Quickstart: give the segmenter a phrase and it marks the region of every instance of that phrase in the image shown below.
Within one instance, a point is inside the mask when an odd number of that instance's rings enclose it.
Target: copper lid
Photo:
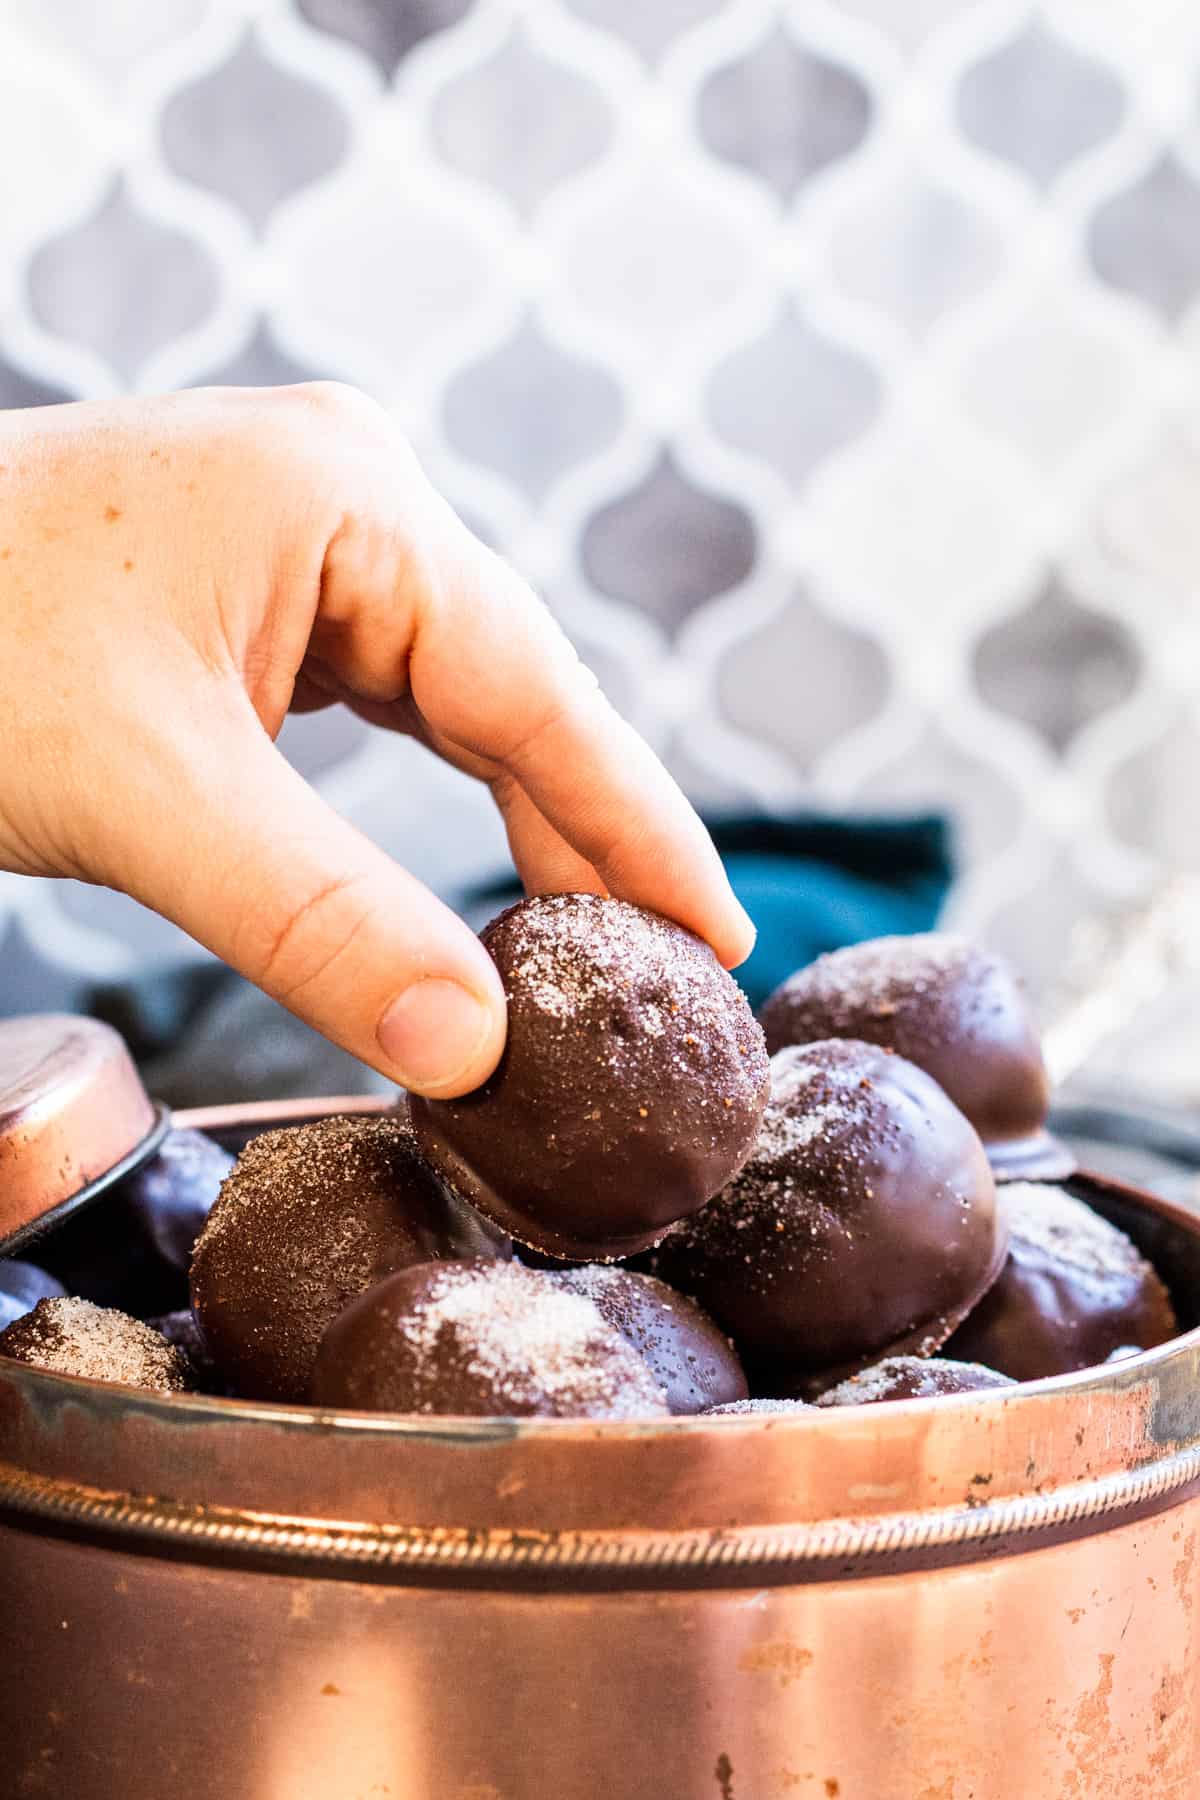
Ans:
[[[155,1150],[167,1128],[167,1115],[150,1101],[123,1040],[110,1027],[89,1018],[64,1015],[38,1015],[0,1020],[0,1255],[11,1254],[61,1216],[88,1202]]]

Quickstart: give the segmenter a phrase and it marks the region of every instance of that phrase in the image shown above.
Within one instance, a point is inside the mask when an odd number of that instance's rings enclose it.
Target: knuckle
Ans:
[[[306,382],[275,390],[283,403],[320,419],[324,424],[363,431],[368,430],[377,436],[381,428],[390,428],[390,421],[384,408],[362,390],[349,383],[326,379]]]

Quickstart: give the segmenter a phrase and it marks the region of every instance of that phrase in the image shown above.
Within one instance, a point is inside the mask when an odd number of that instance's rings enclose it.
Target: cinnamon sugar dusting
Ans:
[[[514,1263],[479,1267],[444,1265],[411,1315],[399,1326],[415,1358],[416,1411],[435,1411],[441,1366],[446,1361],[463,1370],[494,1395],[494,1412],[559,1416],[630,1418],[666,1415],[664,1394],[642,1359],[614,1327],[607,1324],[591,1299],[541,1278]]]
[[[625,902],[594,895],[564,894],[539,897],[501,915],[485,932],[485,942],[500,928],[505,936],[509,1002],[516,1012],[529,1010],[563,1027],[564,1037],[597,1030],[597,1061],[639,1083],[664,1054],[658,1041],[673,1035],[675,1048],[668,1052],[669,1069],[686,1074],[728,1066],[735,1088],[755,1080],[755,1051],[761,1065],[761,1037],[743,998],[705,945],[677,925]],[[728,1107],[730,1099],[724,1091],[710,1097]],[[642,1103],[654,1100],[654,1090],[647,1090]]]
[[[887,1017],[906,1002],[942,987],[981,954],[966,940],[940,932],[882,937],[825,954],[791,978],[786,987],[803,993],[844,1027],[865,1016]]]
[[[964,1392],[978,1392],[1015,1386],[1011,1378],[978,1364],[962,1362],[946,1358],[922,1358],[908,1354],[885,1358],[854,1376],[825,1391],[815,1403],[824,1408],[880,1403],[893,1400],[936,1398]]]
[[[47,1298],[0,1335],[0,1353],[27,1364],[55,1372],[164,1392],[191,1392],[194,1386],[186,1356],[149,1326],[117,1310],[100,1307],[82,1298]]]
[[[1019,1262],[1025,1248],[1049,1257],[1082,1278],[1099,1284],[1151,1274],[1151,1267],[1129,1238],[1090,1207],[1057,1185],[1014,1181],[1001,1189],[1001,1203],[1010,1225],[1010,1254]]]

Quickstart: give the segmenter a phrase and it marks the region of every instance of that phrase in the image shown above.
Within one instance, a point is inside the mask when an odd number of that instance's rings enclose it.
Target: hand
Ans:
[[[506,1006],[495,969],[471,931],[430,892],[325,805],[273,746],[286,713],[344,701],[368,720],[418,737],[446,760],[487,782],[503,815],[517,867],[528,890],[606,890],[675,918],[709,940],[727,966],[746,956],[754,935],[698,819],[646,745],[611,709],[546,610],[511,569],[473,538],[429,485],[384,412],[349,388],[320,384],[272,391],[218,389],[0,415],[0,868],[109,884],[160,911],[331,1039],[400,1083],[437,1096],[468,1092],[490,1074],[503,1048]]]

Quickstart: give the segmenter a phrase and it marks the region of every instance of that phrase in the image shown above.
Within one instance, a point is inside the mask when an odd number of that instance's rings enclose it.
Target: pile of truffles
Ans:
[[[1072,1165],[1045,1129],[1049,1083],[1020,985],[999,959],[942,934],[883,939],[826,955],[785,981],[754,1020],[743,994],[706,946],[682,928],[624,902],[587,894],[531,898],[502,914],[482,934],[508,995],[509,1041],[498,1070],[476,1093],[445,1102],[413,1097],[386,1116],[329,1119],[256,1137],[235,1161],[199,1134],[178,1132],[124,1194],[140,1252],[188,1279],[191,1306],[140,1317],[65,1292],[58,1268],[0,1261],[0,1353],[40,1367],[148,1388],[401,1413],[615,1419],[777,1413],[987,1392],[1116,1359],[1163,1342],[1179,1329],[1165,1285],[1131,1240],[1061,1185]]]

